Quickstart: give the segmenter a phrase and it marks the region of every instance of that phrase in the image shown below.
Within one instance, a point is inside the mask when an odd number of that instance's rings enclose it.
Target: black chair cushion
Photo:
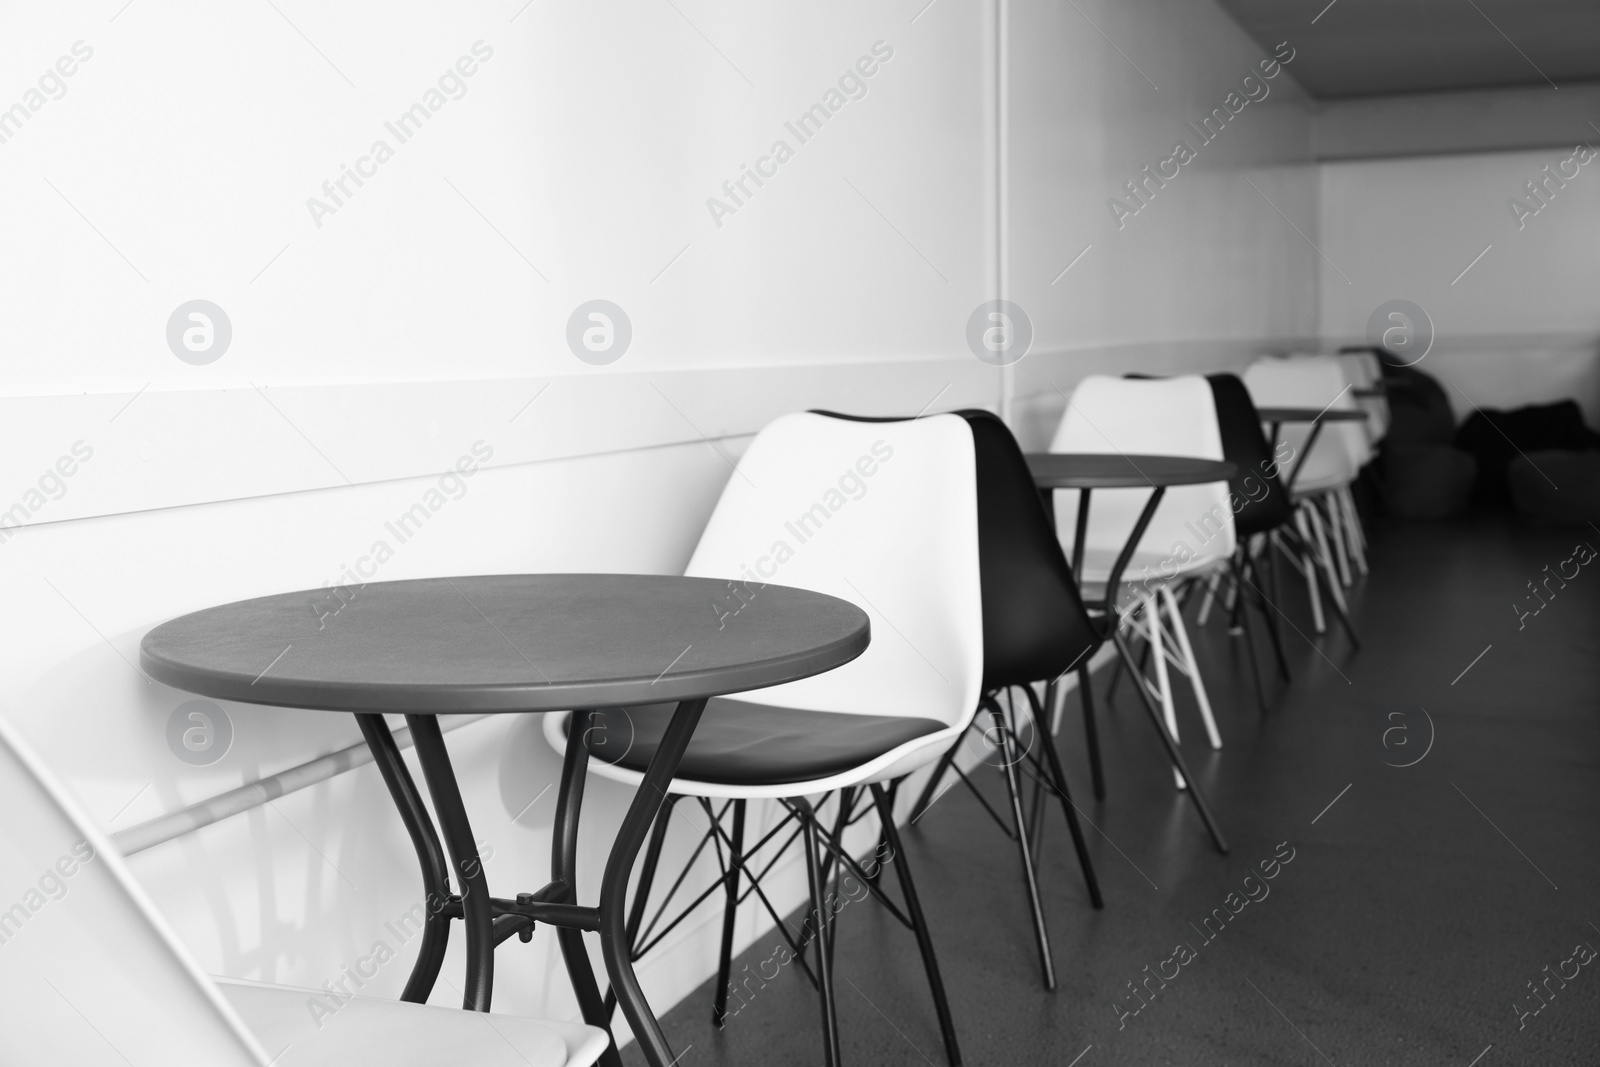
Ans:
[[[1206,377],[1211,388],[1223,447],[1224,459],[1235,464],[1237,470],[1230,482],[1230,500],[1235,509],[1234,522],[1237,537],[1242,540],[1256,533],[1271,531],[1291,520],[1295,514],[1292,502],[1284,491],[1254,403],[1243,381],[1234,374],[1215,374]],[[1281,472],[1287,475],[1294,465],[1290,461]]]
[[[813,780],[852,770],[912,740],[946,728],[941,721],[916,717],[846,714],[748,703],[726,698],[710,699],[678,771],[678,777],[704,782],[749,786],[776,785]],[[658,747],[677,704],[663,703],[574,713],[584,745],[592,757],[643,773]]]

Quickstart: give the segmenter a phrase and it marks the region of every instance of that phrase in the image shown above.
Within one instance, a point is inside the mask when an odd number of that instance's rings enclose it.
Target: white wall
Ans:
[[[1323,251],[1349,281],[1329,267],[1321,275],[1321,331],[1329,344],[1364,343],[1368,316],[1388,299],[1409,299],[1427,311],[1436,331],[1435,346],[1418,368],[1444,380],[1459,418],[1477,406],[1505,408],[1575,396],[1592,425],[1600,425],[1600,301],[1600,246],[1593,237],[1600,222],[1600,161],[1565,166],[1578,174],[1562,188],[1550,182],[1547,203],[1533,215],[1519,218],[1507,204],[1514,198],[1535,207],[1524,187],[1574,154],[1568,149],[1323,164],[1320,225]]]
[[[1023,435],[1041,438],[1074,380],[1089,371],[1211,369],[1315,332],[1314,253],[1285,218],[1313,237],[1317,183],[1305,164],[1309,124],[1287,73],[1122,231],[1105,202],[1212,109],[1264,54],[1210,2],[965,3],[960,0],[726,7],[699,0],[320,6],[108,1],[91,9],[32,6],[0,14],[0,69],[43,72],[81,40],[94,52],[0,144],[0,194],[7,206],[0,286],[6,302],[0,408],[0,512],[27,527],[0,541],[3,707],[113,831],[355,741],[343,718],[228,705],[235,747],[211,768],[183,765],[165,747],[165,722],[186,696],[145,681],[133,667],[142,633],[169,616],[226,600],[333,581],[474,442],[494,450],[481,471],[382,567],[380,579],[507,570],[677,571],[748,435],[781,411],[814,406],[887,413],[1000,402],[1009,381]],[[212,971],[315,986],[363,953],[414,897],[415,861],[370,767],[136,857],[134,868]],[[544,881],[551,803],[511,820],[556,774],[534,722],[499,720],[451,736],[495,886],[527,888]],[[1007,374],[973,359],[963,337],[969,312],[1003,283],[1005,295],[1027,307],[1039,328],[1034,354]],[[505,1011],[575,1013],[545,933],[502,952],[496,1003]],[[616,364],[590,367],[565,347],[566,318],[579,303],[600,296],[627,309],[635,342]],[[663,1010],[710,973],[714,941],[692,923],[642,969],[646,989]],[[173,309],[194,297],[220,304],[234,328],[228,352],[203,367],[176,359],[164,336]],[[809,144],[784,129],[880,40],[894,54]],[[384,129],[478,41],[493,52],[405,145]],[[719,228],[705,202],[782,137],[795,155]],[[395,152],[318,227],[305,202],[382,137]],[[591,894],[626,792],[594,784],[582,877]],[[61,480],[44,473],[79,440],[93,455]],[[399,991],[409,952],[368,986],[382,996]],[[996,25],[1004,16],[1007,79],[996,94]],[[1007,166],[994,166],[1003,105]],[[21,76],[2,90],[29,107]],[[781,903],[800,899],[792,879],[776,888]],[[739,944],[766,927],[749,913]]]
[[[1272,57],[1210,3],[1044,3],[1010,3],[1007,98],[1009,117],[1007,296],[1028,309],[1038,330],[1034,353],[1016,367],[1019,432],[1042,448],[1064,407],[1064,392],[1084,373],[1173,372],[1241,366],[1260,353],[1291,348],[1315,334],[1315,283],[1316,176],[1309,165],[1309,106],[1293,78],[1293,61],[1263,81],[1257,64]],[[1180,139],[1198,154],[1133,217],[1118,220],[1107,204],[1114,196],[1134,206],[1123,185],[1170,156]],[[1208,145],[1191,128],[1224,104],[1252,72],[1268,94],[1258,103],[1248,103]],[[1088,252],[1064,275],[1060,274],[1087,246]]]

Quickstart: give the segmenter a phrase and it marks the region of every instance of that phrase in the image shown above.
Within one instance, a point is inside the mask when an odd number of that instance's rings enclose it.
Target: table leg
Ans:
[[[1076,519],[1072,563],[1072,573],[1081,586],[1083,579],[1083,561],[1091,494],[1091,490],[1086,487],[1080,489]]]
[[[445,854],[428,811],[383,716],[379,714],[357,713],[355,717],[416,850],[423,877],[425,918],[419,954],[401,997],[404,1002],[425,1003],[435,983],[445,955],[451,918],[443,909],[450,896],[449,874]]]
[[[587,771],[588,753],[576,720],[584,712],[574,711],[570,720],[553,830],[551,878],[567,885],[567,902],[577,904],[576,871],[577,838]],[[585,1022],[610,1032],[611,1014],[601,997],[581,929],[558,927],[556,932],[569,978]],[[614,1037],[599,1060],[603,1067],[622,1067]]]
[[[1128,539],[1110,571],[1105,592],[1104,609],[1113,626],[1117,625],[1115,605],[1124,570],[1132,557],[1164,495],[1165,486],[1155,486]]]
[[[651,1067],[670,1067],[676,1060],[634,974],[626,925],[626,894],[633,865],[656,817],[707,702],[704,698],[680,702],[646,771],[611,850],[603,876],[599,908],[601,942],[606,968],[619,1003]],[[568,753],[583,747],[569,740]]]
[[[467,948],[463,1009],[488,1012],[491,1003],[495,943],[490,895],[468,819],[436,715],[405,715],[460,887]]]

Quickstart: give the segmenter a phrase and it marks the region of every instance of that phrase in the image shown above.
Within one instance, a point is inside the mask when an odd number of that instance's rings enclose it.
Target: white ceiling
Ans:
[[[1525,85],[1564,87],[1575,82],[1600,81],[1600,0],[1332,0],[1227,0],[1218,1],[1268,50],[1285,39],[1297,50],[1292,72],[1313,96],[1329,98]]]

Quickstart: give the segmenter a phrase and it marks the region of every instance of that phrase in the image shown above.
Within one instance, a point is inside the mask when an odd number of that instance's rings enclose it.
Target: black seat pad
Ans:
[[[850,770],[919,737],[944,729],[946,723],[919,717],[846,714],[764,705],[713,697],[708,703],[677,773],[680,778],[731,785],[762,786],[808,781]],[[608,763],[643,772],[656,752],[676,704],[662,703],[573,713],[589,754]]]

